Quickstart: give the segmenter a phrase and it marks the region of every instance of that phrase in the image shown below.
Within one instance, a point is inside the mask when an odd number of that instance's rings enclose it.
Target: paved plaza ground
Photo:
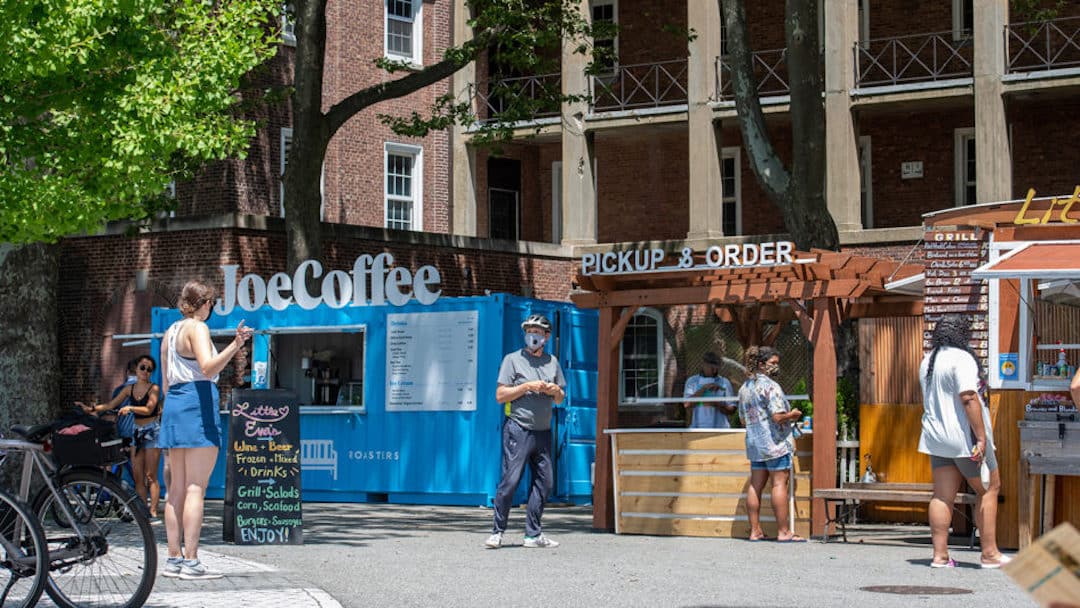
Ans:
[[[928,529],[920,526],[860,528],[851,542],[810,543],[793,545],[738,540],[617,535],[592,532],[589,507],[551,507],[544,516],[545,532],[563,544],[552,551],[521,547],[524,512],[516,507],[511,514],[510,546],[494,551],[481,547],[490,529],[491,510],[482,508],[304,503],[304,546],[239,546],[221,542],[221,502],[208,503],[204,561],[230,575],[219,581],[190,582],[160,579],[148,606],[298,607],[457,606],[598,606],[702,607],[719,606],[962,606],[1023,608],[1036,605],[1001,572],[978,569],[978,552],[966,548],[966,540],[957,538],[951,552],[961,566],[953,570],[931,569]],[[879,593],[864,588],[904,586],[959,591],[959,595]]]

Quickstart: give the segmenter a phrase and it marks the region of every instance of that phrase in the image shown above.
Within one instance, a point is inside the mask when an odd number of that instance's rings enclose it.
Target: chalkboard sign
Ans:
[[[223,540],[240,544],[302,544],[300,436],[299,413],[296,396],[287,390],[239,390],[234,392],[229,408],[229,433],[224,510]]]

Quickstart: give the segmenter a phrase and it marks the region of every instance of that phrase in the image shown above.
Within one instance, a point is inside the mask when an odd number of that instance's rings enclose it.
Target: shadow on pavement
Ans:
[[[435,532],[464,532],[482,535],[490,532],[492,521],[492,510],[488,508],[409,505],[378,503],[324,503],[304,502],[303,507],[303,544],[332,544],[358,547],[367,546],[372,541],[419,536]],[[592,532],[592,511],[590,506],[552,507],[545,508],[543,519],[544,530],[553,534],[572,532]],[[209,547],[227,544],[219,533],[222,529],[223,502],[207,500],[202,544]],[[524,524],[524,507],[515,506],[510,513],[511,526]],[[161,537],[164,538],[164,531],[161,525]]]

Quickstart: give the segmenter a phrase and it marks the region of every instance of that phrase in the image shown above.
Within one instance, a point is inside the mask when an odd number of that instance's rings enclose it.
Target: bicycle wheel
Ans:
[[[58,605],[68,608],[111,606],[137,608],[143,605],[150,593],[156,577],[157,553],[154,536],[148,516],[137,495],[108,473],[89,470],[74,470],[61,474],[55,482],[71,515],[66,514],[57,496],[47,486],[40,491],[33,504],[33,511],[41,519],[49,549],[49,576],[45,590]]]
[[[0,585],[0,606],[12,606],[20,608],[28,608],[37,604],[46,583],[48,568],[48,555],[45,536],[39,521],[24,504],[5,492],[0,491]]]

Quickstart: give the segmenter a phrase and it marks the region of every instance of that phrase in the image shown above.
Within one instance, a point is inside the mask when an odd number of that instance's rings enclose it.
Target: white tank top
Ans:
[[[197,360],[180,356],[176,349],[176,340],[182,324],[190,319],[183,319],[176,322],[166,332],[168,348],[167,379],[169,386],[190,382],[207,380],[217,382],[219,375],[209,378],[200,370]],[[212,356],[218,354],[216,347],[211,341]]]

